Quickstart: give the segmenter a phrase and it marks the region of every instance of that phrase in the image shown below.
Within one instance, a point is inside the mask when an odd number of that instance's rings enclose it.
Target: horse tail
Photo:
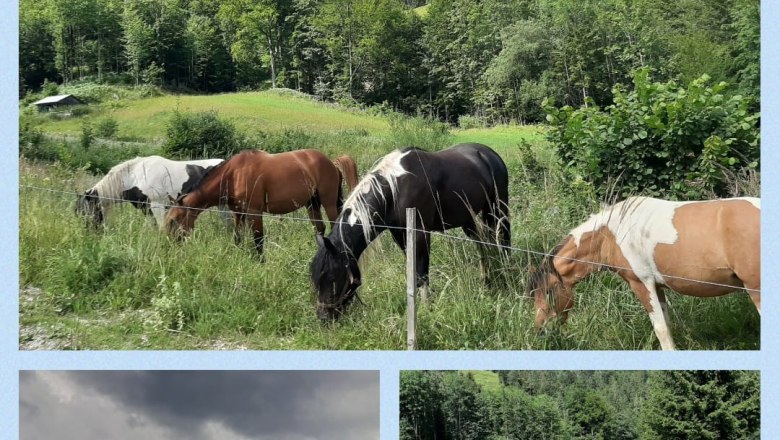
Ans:
[[[340,172],[341,176],[346,182],[349,189],[351,192],[357,186],[358,180],[357,167],[354,159],[347,155],[342,155],[333,160],[333,163]]]
[[[505,164],[501,157],[491,149],[485,146],[485,149],[479,151],[479,155],[484,161],[489,168],[495,193],[492,203],[491,212],[487,215],[492,217],[495,226],[496,242],[501,246],[502,254],[506,257],[510,255],[511,239],[511,226],[509,208],[509,194],[508,190],[509,182],[508,172]]]
[[[344,200],[342,187],[341,182],[342,177],[341,175],[341,171],[339,171],[340,178],[339,179],[339,184],[337,190],[337,214],[341,213],[343,209]]]

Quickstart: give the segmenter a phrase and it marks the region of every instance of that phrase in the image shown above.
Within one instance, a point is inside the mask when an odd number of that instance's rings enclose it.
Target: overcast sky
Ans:
[[[379,372],[345,371],[21,371],[20,376],[20,440],[58,439],[63,440],[152,440],[163,439],[224,440],[374,440],[379,439]]]

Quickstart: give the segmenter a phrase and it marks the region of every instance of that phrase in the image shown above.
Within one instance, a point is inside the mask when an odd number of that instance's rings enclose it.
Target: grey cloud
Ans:
[[[205,439],[215,438],[214,429],[230,430],[240,438],[261,439],[268,437],[286,440],[375,439],[379,437],[379,377],[377,372],[321,371],[79,371],[59,373],[64,379],[76,384],[82,396],[92,394],[107,398],[123,411],[121,424],[131,430],[165,427],[171,434],[186,433],[190,438]],[[20,376],[20,389],[27,398],[22,400],[28,405],[38,405],[43,380],[35,380],[31,371],[28,377]]]

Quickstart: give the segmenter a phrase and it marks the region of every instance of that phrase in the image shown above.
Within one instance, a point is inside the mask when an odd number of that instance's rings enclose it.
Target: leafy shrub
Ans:
[[[51,143],[47,142],[45,137],[41,130],[33,126],[28,122],[24,122],[20,125],[19,140],[19,146],[20,154],[29,159],[45,161],[54,161],[58,159],[57,151]]]
[[[314,148],[311,142],[312,134],[300,129],[286,129],[280,132],[260,132],[257,141],[257,148],[273,154],[278,153],[309,148]]]
[[[600,194],[604,196],[614,178],[619,180],[621,195],[638,194],[693,198],[709,193],[727,194],[728,177],[742,168],[757,169],[759,162],[759,132],[757,126],[759,115],[748,112],[749,100],[738,95],[726,96],[727,84],[722,82],[710,87],[707,74],[691,82],[685,90],[672,81],[665,83],[650,83],[648,69],[641,69],[634,73],[634,90],[627,93],[619,87],[613,88],[614,104],[602,109],[592,105],[575,110],[568,105],[558,109],[547,101],[543,104],[552,128],[548,136],[571,171],[595,184]]]
[[[95,130],[95,136],[105,139],[113,139],[116,135],[118,131],[118,123],[115,118],[109,116],[100,120],[96,123]]]
[[[59,87],[56,82],[51,82],[47,79],[44,80],[41,90],[44,96],[52,96],[57,95],[59,91]]]
[[[71,116],[76,117],[85,116],[91,113],[91,109],[87,106],[74,106],[69,111]]]
[[[151,302],[153,314],[144,322],[157,330],[165,330],[170,329],[179,331],[184,328],[185,317],[182,304],[182,290],[181,285],[177,280],[169,286],[166,275],[162,275],[157,287],[160,291],[160,295],[152,298]]]
[[[88,120],[84,120],[81,125],[81,129],[80,144],[83,150],[86,151],[90,148],[94,140],[94,131],[91,122]]]
[[[164,153],[171,157],[184,159],[189,158],[229,157],[246,147],[246,139],[244,135],[236,130],[234,124],[230,121],[219,117],[218,113],[214,111],[191,113],[176,110],[167,127],[167,138],[163,146]]]

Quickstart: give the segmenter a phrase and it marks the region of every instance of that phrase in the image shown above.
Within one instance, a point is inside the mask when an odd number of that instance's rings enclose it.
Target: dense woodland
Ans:
[[[435,440],[586,439],[687,439],[759,439],[760,413],[759,373],[755,371],[503,371],[494,372],[404,371],[400,379],[400,438],[407,440]]]
[[[647,66],[657,80],[675,80],[685,84],[705,73],[715,82],[729,81],[732,92],[749,98],[754,111],[759,105],[759,0],[657,2],[653,0],[434,0],[430,2],[404,0],[20,0],[20,98],[30,91],[40,90],[45,81],[68,84],[81,81],[134,85],[151,84],[182,92],[209,93],[275,87],[296,89],[323,99],[362,105],[377,105],[457,123],[535,122],[544,120],[541,99],[551,96],[558,105],[610,104],[614,85],[631,85],[631,71]]]

